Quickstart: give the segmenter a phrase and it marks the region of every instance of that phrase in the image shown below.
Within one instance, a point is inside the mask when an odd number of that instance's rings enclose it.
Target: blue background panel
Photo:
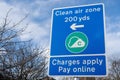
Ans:
[[[103,5],[101,4],[99,4],[97,5],[86,6],[80,7],[67,8],[57,9],[53,10],[53,15],[52,28],[51,45],[50,55],[52,56],[61,55],[72,55],[89,54],[104,54],[105,52],[105,45],[104,28],[104,24]],[[65,46],[65,43],[66,37],[71,33],[76,31],[83,32],[87,36],[89,41],[88,44],[87,48],[82,52],[80,53],[75,54],[68,51]],[[74,11],[78,9],[82,9],[84,12],[86,9],[90,9],[91,8],[100,8],[100,12],[96,12],[86,13],[85,12],[77,14],[73,14],[67,15],[57,16],[55,15],[56,11],[69,11],[69,10],[74,12]],[[90,18],[90,20],[82,21],[81,22],[77,21],[73,22],[75,21],[69,22],[64,22],[66,16],[67,17],[75,17],[73,16],[81,17],[85,16],[89,16]],[[84,28],[79,28],[76,30],[75,31],[70,28],[71,25],[73,24],[76,23],[78,25],[84,25]]]
[[[107,74],[106,67],[106,57],[104,56],[73,56],[69,57],[52,57],[50,58],[49,69],[49,75],[52,76],[63,76],[61,75],[66,76],[105,76]],[[76,68],[77,69],[82,67],[83,65],[84,69],[86,67],[95,68],[95,71],[93,72],[86,71],[80,72],[79,70],[75,71],[72,70]],[[86,65],[88,64],[83,64],[83,60],[89,60],[88,62],[93,60],[96,60],[96,63],[97,64],[91,65],[93,64]],[[66,61],[73,62],[72,65],[71,65],[67,63],[66,62]],[[98,65],[99,61],[97,62],[97,60],[101,60],[102,60],[101,65],[99,63]],[[66,70],[68,67],[70,70],[68,73]],[[61,67],[65,69],[60,70],[59,68]],[[95,61],[92,61],[94,62],[95,62]],[[78,62],[75,62],[76,61]]]

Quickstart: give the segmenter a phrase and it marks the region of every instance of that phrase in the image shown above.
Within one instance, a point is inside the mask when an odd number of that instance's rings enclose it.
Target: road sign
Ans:
[[[106,76],[107,73],[106,68],[106,61],[105,48],[105,44],[104,27],[104,8],[103,4],[98,4],[88,5],[71,7],[61,8],[57,8],[53,10],[52,15],[52,30],[51,39],[50,54],[49,71],[49,75],[54,76],[59,76],[57,75],[64,76],[83,76],[81,77],[88,76],[94,76],[92,77],[99,76]]]
[[[53,56],[65,55],[69,55],[92,54],[103,54],[105,53],[105,49],[104,26],[104,15],[103,4],[93,4],[95,5],[78,6],[75,7],[59,8],[53,10],[52,23],[52,29],[51,40],[51,44],[50,55]],[[75,43],[76,46],[79,45],[79,44],[82,46],[80,47],[72,47],[73,46],[75,45],[71,44],[71,47],[69,45],[68,46],[70,40],[71,42],[72,40],[73,39],[73,41],[72,43]],[[79,43],[81,40],[82,42],[83,43]],[[72,38],[76,38],[77,39],[74,39]],[[79,37],[82,36],[84,37]],[[76,43],[78,42],[78,44]]]
[[[83,76],[81,77],[86,76],[94,76],[92,77],[98,76],[102,76],[106,75],[106,60],[105,56],[72,56],[68,57],[51,57],[50,60],[50,64],[51,64],[49,68],[49,75],[54,76],[59,76],[57,75],[61,76],[65,76],[63,75],[68,76]]]

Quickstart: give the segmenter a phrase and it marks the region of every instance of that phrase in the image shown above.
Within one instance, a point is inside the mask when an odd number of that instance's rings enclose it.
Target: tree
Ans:
[[[9,20],[9,14],[11,10],[11,9],[7,12],[6,16],[0,26],[0,57],[0,72],[2,72],[7,78],[9,75],[9,78],[19,80],[38,79],[37,78],[43,77],[46,72],[47,66],[46,68],[47,62],[46,63],[45,51],[47,50],[38,47],[34,47],[33,42],[31,40],[25,41],[21,41],[20,36],[25,34],[21,34],[25,31],[27,25],[25,26],[19,27],[22,22],[24,21],[27,16],[26,16],[16,23],[15,23],[11,25],[11,20]]]
[[[109,61],[112,61],[110,62],[109,75],[109,79],[112,80],[120,80],[120,59],[115,58]]]
[[[46,69],[47,62],[45,62],[46,57],[45,59],[43,52],[44,54],[44,50],[40,50],[39,48],[33,48],[33,47],[30,43],[28,40],[27,42],[17,43],[18,42],[10,43],[12,44],[8,46],[10,47],[5,49],[9,51],[9,53],[8,51],[6,55],[3,55],[6,57],[1,58],[4,64],[5,71],[3,72],[8,72],[7,76],[8,75],[11,76],[16,79],[19,80],[26,80],[30,78],[31,79],[35,79],[43,76],[44,73],[43,73]]]
[[[21,27],[21,25],[20,24],[25,20],[28,15],[27,15],[21,19],[21,20],[17,22],[12,24],[12,21],[11,23],[12,20],[9,20],[9,14],[12,9],[10,9],[7,13],[4,19],[3,18],[3,22],[0,23],[1,24],[0,27],[0,51],[2,47],[3,49],[5,45],[6,46],[7,46],[9,42],[13,41],[22,34],[27,27],[27,25]]]

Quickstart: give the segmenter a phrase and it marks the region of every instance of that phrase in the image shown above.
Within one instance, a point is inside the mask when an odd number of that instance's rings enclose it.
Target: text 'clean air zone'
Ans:
[[[79,8],[81,9],[69,10],[62,11],[64,10],[59,10],[55,11],[55,15],[58,16],[67,16],[69,17],[64,17],[64,22],[77,22],[88,21],[92,18],[88,15],[86,14],[93,13],[97,13],[98,11],[98,14],[101,10],[101,8],[97,7],[98,8],[93,8],[83,9]],[[68,16],[71,15],[77,15],[78,14],[84,14],[86,15],[76,16]]]

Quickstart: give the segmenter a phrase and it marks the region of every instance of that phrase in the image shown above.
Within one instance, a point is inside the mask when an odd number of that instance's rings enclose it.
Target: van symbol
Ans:
[[[85,46],[85,42],[83,40],[76,36],[72,36],[74,37],[70,38],[68,45],[69,48],[81,48]]]

